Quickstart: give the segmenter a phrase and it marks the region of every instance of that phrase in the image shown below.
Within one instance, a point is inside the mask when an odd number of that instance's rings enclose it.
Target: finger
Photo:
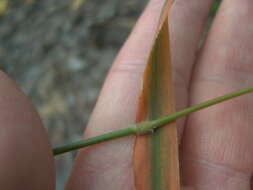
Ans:
[[[173,73],[174,75],[177,110],[181,110],[188,105],[188,94],[189,84],[191,76],[192,67],[196,59],[196,55],[198,51],[198,47],[201,35],[209,13],[213,0],[176,0],[172,8],[170,16],[170,31],[171,41],[172,61],[174,70]],[[179,129],[180,138],[183,131],[184,122],[184,117],[176,122]]]
[[[135,28],[116,59],[106,80],[103,88],[85,133],[85,137],[90,137],[121,128],[126,127],[134,122],[136,113],[138,97],[142,86],[142,76],[149,51],[151,47],[159,17],[163,1],[155,0],[150,3],[141,17]],[[126,190],[134,189],[133,175],[132,170],[132,157],[134,142],[134,138],[127,137],[82,150],[77,157],[74,168],[66,189],[70,190],[87,189],[97,190],[105,188],[112,190],[124,189]]]
[[[5,189],[12,190],[16,189],[35,190],[54,190],[55,179],[53,159],[47,136],[38,115],[31,104],[26,98],[25,96],[7,76],[0,71],[0,148],[0,189]]]
[[[253,94],[236,99],[194,114],[189,117],[185,133],[183,146],[184,150],[183,155],[184,184],[195,187],[195,189],[246,190],[250,190],[250,177],[253,171],[253,146],[252,142],[253,136],[253,119],[252,115],[253,111]],[[240,1],[234,0],[224,0],[212,27],[195,71],[191,92],[191,104],[196,104],[203,101],[226,93],[241,88],[252,85],[253,79],[252,70],[253,72],[253,29],[252,25],[253,9],[253,1],[249,0],[244,0]]]
[[[125,127],[131,124],[135,121],[135,117],[138,98],[142,83],[142,75],[155,32],[159,17],[159,15],[163,1],[159,0],[155,0],[150,2],[130,37],[119,54],[112,68],[104,86],[99,99],[88,126],[85,136],[88,137],[95,136],[106,132]],[[78,156],[73,171],[66,189],[81,189],[85,188],[100,189],[106,186],[109,189],[133,189],[134,184],[133,180],[132,165],[132,155],[134,139],[130,137],[110,142],[100,145],[82,150]],[[189,48],[190,54],[185,48],[182,54],[172,55],[176,62],[175,67],[180,64],[180,72],[183,76],[185,72],[189,72],[183,69],[183,61],[189,67],[194,63],[194,55],[198,45],[192,40],[185,40],[191,38],[198,39],[200,36],[204,21],[207,16],[211,0],[198,5],[195,1],[190,1],[193,3],[182,3],[178,0],[173,8],[173,12],[171,16],[171,20],[175,19],[182,24],[178,24],[174,20],[171,27],[175,29],[172,34],[172,38],[180,38],[183,40],[173,40],[173,48],[181,49],[185,43]],[[176,32],[176,30],[184,30],[189,21],[192,25],[192,29],[187,32]],[[186,57],[192,55],[189,62],[177,57]],[[179,13],[180,12],[188,17],[186,21]],[[198,17],[191,13],[195,11]],[[199,11],[204,8],[206,11]],[[188,77],[184,80],[188,80],[189,76]],[[184,86],[186,89],[187,84]]]

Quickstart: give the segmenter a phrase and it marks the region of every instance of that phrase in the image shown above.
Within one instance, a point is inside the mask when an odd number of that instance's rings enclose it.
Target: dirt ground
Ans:
[[[81,138],[84,129],[96,100],[102,84],[108,70],[116,54],[124,41],[127,37],[136,20],[145,6],[148,0],[86,0],[84,4],[77,9],[73,9],[73,0],[10,0],[9,7],[4,15],[0,17],[0,68],[10,75],[30,98],[36,107],[48,131],[52,145],[60,145]],[[63,189],[63,184],[72,165],[74,153],[61,156],[57,159],[57,189]]]

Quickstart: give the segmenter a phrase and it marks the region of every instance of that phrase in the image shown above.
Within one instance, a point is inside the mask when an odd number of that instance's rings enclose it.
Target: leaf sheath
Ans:
[[[168,127],[156,129],[153,134],[145,136],[138,136],[136,139],[136,143],[134,153],[134,168],[136,189],[141,190],[180,190],[179,170],[178,151],[177,130],[174,122],[167,124]],[[168,12],[172,1],[166,1],[163,11],[162,10],[160,21],[158,27],[157,34],[148,62],[145,73],[143,90],[141,95],[139,109],[137,117],[137,122],[144,121],[154,120],[160,117],[174,112],[174,94],[172,78],[170,55],[170,47],[168,25]]]

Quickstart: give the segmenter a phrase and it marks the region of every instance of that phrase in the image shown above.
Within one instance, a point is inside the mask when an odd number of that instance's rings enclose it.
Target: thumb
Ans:
[[[38,115],[31,104],[24,95],[17,87],[12,80],[9,79],[4,73],[0,72],[0,148],[0,189],[13,190],[11,189],[40,190],[53,190],[55,182],[55,175],[52,151],[45,131],[39,118]]]

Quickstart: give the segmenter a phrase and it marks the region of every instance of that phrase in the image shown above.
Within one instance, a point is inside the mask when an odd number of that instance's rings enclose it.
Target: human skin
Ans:
[[[170,31],[174,80],[175,81],[177,109],[196,104],[240,88],[251,86],[253,81],[253,28],[251,20],[253,16],[253,0],[224,0],[201,48],[199,48],[199,40],[211,6],[212,0],[175,0],[170,15]],[[234,100],[229,101],[190,115],[187,119],[178,121],[178,130],[181,141],[180,148],[180,160],[183,189],[192,190],[251,190],[250,180],[253,170],[253,116],[253,95],[249,94]],[[53,159],[48,140],[39,118],[31,104],[11,80],[1,72],[0,77],[0,148],[0,186],[4,189],[38,189],[49,190],[54,189],[55,178],[54,174]],[[108,75],[89,123],[85,132],[85,137],[91,137],[128,126],[134,122],[142,80],[142,76],[149,51],[152,43],[163,0],[151,0],[143,13],[132,33],[119,53]],[[125,137],[81,150],[78,155],[65,190],[99,190],[103,189],[114,190],[134,190],[132,159],[134,144],[134,137]]]

